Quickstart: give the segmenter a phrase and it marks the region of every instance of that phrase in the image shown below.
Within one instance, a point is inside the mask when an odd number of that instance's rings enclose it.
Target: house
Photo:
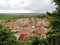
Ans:
[[[25,38],[26,36],[26,34],[21,34],[18,39],[19,40],[21,40]]]
[[[4,24],[4,26],[6,26],[7,28],[7,26],[11,28],[12,32],[15,32],[15,36],[20,40],[23,40],[21,39],[25,38],[25,36],[29,35],[36,36],[34,37],[39,36],[46,37],[46,33],[48,29],[45,29],[45,27],[43,27],[49,25],[49,21],[45,18],[36,18],[32,17],[34,18],[26,18],[16,19],[16,21],[11,24],[9,23]],[[33,32],[34,32],[34,33],[33,34]],[[18,35],[18,36],[17,37],[17,35]]]

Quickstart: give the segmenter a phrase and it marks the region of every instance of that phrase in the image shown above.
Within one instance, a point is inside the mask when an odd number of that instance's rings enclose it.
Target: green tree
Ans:
[[[0,29],[2,29],[3,25],[1,23],[0,25]]]
[[[59,14],[60,14],[60,0],[53,0],[53,3],[54,1],[56,6],[57,4],[56,10],[57,14]],[[57,15],[57,16],[58,16],[58,15]]]
[[[47,45],[46,40],[45,38],[39,36],[35,37],[31,36],[30,38],[32,45]]]
[[[0,29],[0,45],[20,45],[18,40],[14,37],[12,32],[11,32],[10,28],[6,27],[0,25],[0,27],[3,27],[1,28]]]
[[[52,12],[54,13],[47,12],[48,16],[47,17],[51,23],[51,25],[52,29],[47,33],[48,41],[50,44],[51,45],[60,45],[59,41],[60,43],[60,0],[53,0],[53,3],[54,1],[56,6],[57,4],[56,11]]]

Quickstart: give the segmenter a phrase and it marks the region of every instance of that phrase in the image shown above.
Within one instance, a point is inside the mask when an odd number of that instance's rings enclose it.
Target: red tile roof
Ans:
[[[46,34],[46,31],[44,30],[40,30],[39,29],[38,34]]]
[[[22,34],[20,35],[18,40],[21,40],[25,38],[26,34]]]
[[[46,34],[46,31],[43,29],[39,29],[41,30],[35,30],[34,33],[37,34]]]

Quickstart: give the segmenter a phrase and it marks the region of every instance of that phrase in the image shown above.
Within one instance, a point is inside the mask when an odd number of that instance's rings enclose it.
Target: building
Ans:
[[[7,26],[10,27],[12,32],[15,32],[15,34],[14,35],[17,37],[17,39],[21,40],[26,37],[25,36],[35,36],[36,37],[36,36],[42,36],[42,37],[46,37],[46,33],[48,29],[45,28],[44,26],[48,26],[49,25],[49,21],[46,18],[35,18],[33,17],[33,18],[21,18],[21,19],[16,19],[16,21],[11,24],[11,23],[7,23],[4,26],[8,27]],[[21,37],[20,37],[21,36]],[[21,38],[21,39],[20,39]]]

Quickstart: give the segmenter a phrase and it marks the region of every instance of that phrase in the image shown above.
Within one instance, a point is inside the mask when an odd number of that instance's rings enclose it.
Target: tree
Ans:
[[[11,32],[10,28],[6,27],[0,25],[0,27],[3,27],[1,28],[0,29],[0,45],[20,45],[18,40],[14,37],[12,32]]]
[[[32,45],[47,45],[46,40],[45,38],[38,36],[36,37],[30,36],[30,38]]]
[[[60,0],[53,0],[53,3],[54,1],[56,6],[57,4],[56,10],[57,14],[59,14],[60,14]],[[58,16],[58,15],[57,15],[57,16]]]
[[[47,14],[47,17],[51,23],[51,25],[52,29],[47,33],[47,36],[49,40],[47,41],[51,44],[49,45],[60,45],[59,41],[60,43],[60,38],[59,40],[60,36],[60,0],[53,0],[53,3],[54,1],[56,6],[57,4],[56,11],[52,12],[54,13],[47,12],[48,16]]]
[[[1,23],[0,25],[0,29],[2,29],[3,25]]]

